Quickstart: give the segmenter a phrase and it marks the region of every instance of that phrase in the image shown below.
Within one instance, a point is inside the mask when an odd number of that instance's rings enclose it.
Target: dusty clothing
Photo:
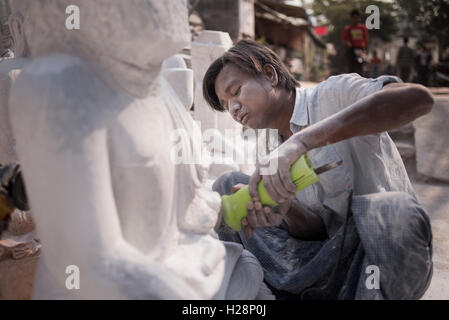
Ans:
[[[319,212],[325,223],[329,236],[333,235],[342,225],[347,208],[348,198],[351,189],[355,196],[388,191],[396,191],[408,193],[412,198],[416,197],[400,155],[394,143],[386,132],[378,134],[353,138],[307,152],[316,168],[330,162],[343,160],[343,165],[337,168],[320,175],[320,181],[297,195],[298,200],[310,206],[314,211]],[[399,78],[391,76],[382,76],[376,79],[367,79],[354,74],[346,74],[332,77],[313,88],[297,88],[294,112],[290,121],[291,131],[295,133],[307,126],[329,117],[358,101],[382,89],[384,85],[393,82],[400,82]],[[336,214],[330,212],[327,208],[332,209]]]
[[[242,243],[245,248],[255,255],[261,264],[264,271],[264,279],[278,299],[419,299],[424,293],[430,283],[433,268],[432,259],[432,236],[429,217],[412,196],[399,192],[384,192],[373,194],[353,197],[349,217],[346,224],[346,234],[343,226],[331,237],[325,241],[304,241],[288,235],[288,227],[284,222],[280,227],[256,228],[253,238],[248,238],[243,232],[235,233],[219,233],[220,239]],[[240,183],[248,184],[250,177],[236,171],[222,176],[214,183],[213,189],[221,194],[230,194],[232,186]],[[367,287],[367,282],[372,272],[369,266],[377,266],[379,271],[379,289]],[[342,238],[345,242],[342,248]]]
[[[315,167],[343,159],[343,165],[321,175],[318,182],[298,193],[295,200],[301,202],[320,215],[326,227],[329,240],[322,242],[297,240],[289,235],[286,227],[257,229],[253,238],[245,239],[244,235],[220,235],[228,240],[241,241],[259,260],[264,268],[266,281],[278,292],[279,298],[286,292],[306,298],[314,298],[311,292],[303,292],[306,288],[324,285],[332,271],[339,275],[333,283],[329,294],[332,298],[351,299],[355,298],[366,299],[372,298],[417,299],[423,294],[430,280],[432,269],[432,235],[428,217],[418,203],[398,150],[389,136],[385,133],[353,138],[307,152]],[[360,100],[382,89],[385,84],[401,81],[397,77],[383,76],[376,79],[367,79],[354,74],[347,74],[328,78],[313,89],[297,88],[295,107],[290,123],[293,133],[330,116]],[[249,178],[237,172],[220,177],[214,185],[215,191],[229,194],[232,184],[247,183]],[[365,272],[367,265],[376,265],[380,268],[381,290],[368,290],[365,285],[366,276]],[[339,270],[333,271],[345,224],[347,213],[352,213],[346,224],[347,232]]]

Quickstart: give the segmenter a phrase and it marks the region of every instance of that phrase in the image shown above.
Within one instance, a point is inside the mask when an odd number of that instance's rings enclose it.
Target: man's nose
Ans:
[[[229,102],[229,112],[234,118],[239,111],[241,107],[241,105],[238,101],[237,99],[230,99]]]

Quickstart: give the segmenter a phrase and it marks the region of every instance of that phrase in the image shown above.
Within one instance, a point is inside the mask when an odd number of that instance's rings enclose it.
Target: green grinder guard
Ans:
[[[232,195],[226,195],[222,196],[222,213],[224,222],[235,231],[239,231],[242,229],[241,224],[241,220],[247,216],[247,211],[246,207],[248,202],[253,201],[249,193],[248,186],[246,186]],[[318,177],[313,168],[310,160],[306,153],[291,166],[290,171],[291,179],[296,186],[298,192],[318,181]],[[258,184],[257,189],[262,205],[267,206],[274,207],[278,205],[275,201],[272,200],[265,188],[262,180]]]

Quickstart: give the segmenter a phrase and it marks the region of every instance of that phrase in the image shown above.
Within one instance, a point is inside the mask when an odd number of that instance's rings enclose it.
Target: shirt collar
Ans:
[[[295,133],[303,128],[309,124],[308,114],[307,101],[307,90],[301,87],[297,87],[296,90],[295,104],[292,116],[290,120],[290,128],[293,133]]]

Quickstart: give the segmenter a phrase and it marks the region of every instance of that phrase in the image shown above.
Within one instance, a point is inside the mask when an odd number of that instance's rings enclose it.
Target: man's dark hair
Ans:
[[[271,65],[277,73],[278,79],[278,87],[282,87],[289,91],[293,91],[299,84],[283,63],[278,55],[269,48],[251,40],[241,40],[233,47],[212,63],[205,74],[203,81],[203,95],[208,104],[214,109],[221,112],[225,110],[221,104],[215,91],[215,83],[217,77],[226,64],[233,64],[250,75],[258,77],[264,74],[264,65]]]
[[[350,15],[351,17],[357,15],[357,16],[361,16],[361,14],[359,10],[357,9],[353,9],[350,13]]]
[[[408,37],[405,37],[404,36],[403,41],[406,45],[409,41],[409,38]]]

